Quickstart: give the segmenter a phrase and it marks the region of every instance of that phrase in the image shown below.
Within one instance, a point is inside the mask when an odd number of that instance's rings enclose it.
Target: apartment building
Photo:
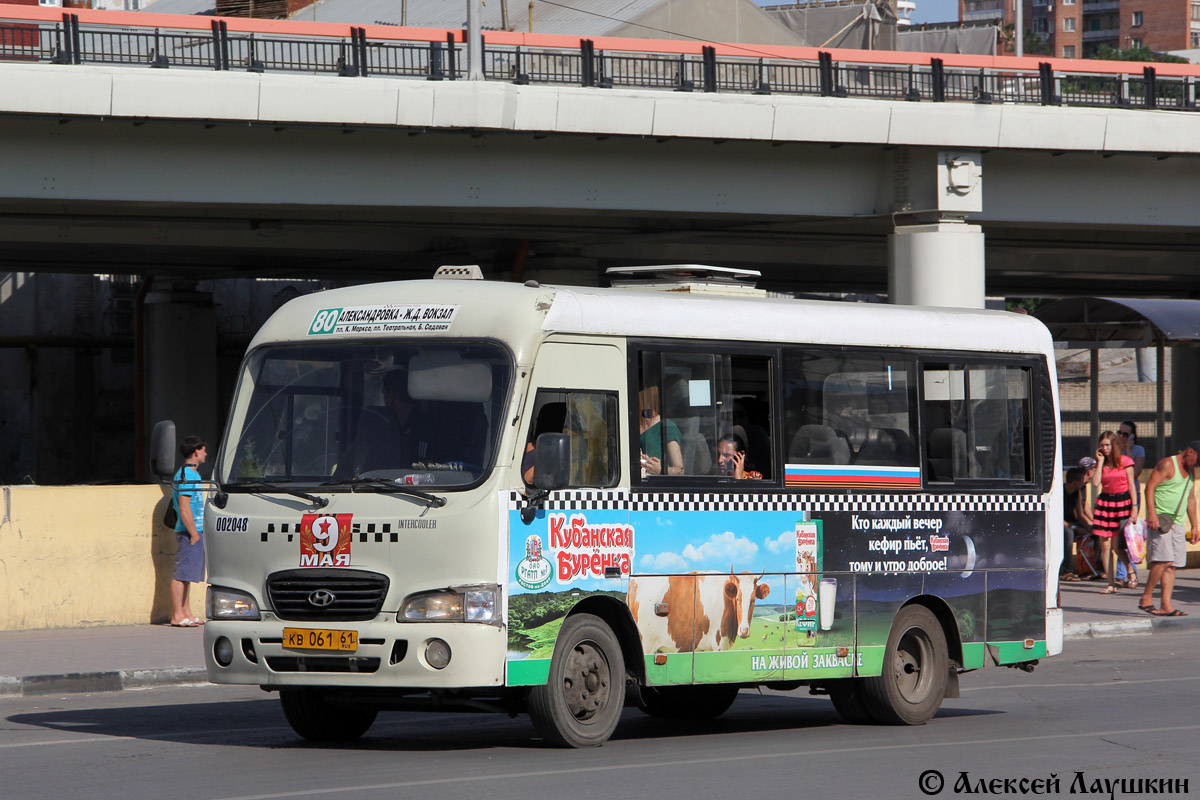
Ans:
[[[1003,44],[1003,52],[1014,52],[1014,40],[1011,34],[1016,22],[1015,2],[1023,2],[1023,26],[1045,42],[1053,56],[1067,58],[1088,57],[1105,45],[1120,50],[1143,46],[1159,52],[1200,47],[1200,0],[959,0],[959,21],[964,22],[992,22],[1008,33]]]

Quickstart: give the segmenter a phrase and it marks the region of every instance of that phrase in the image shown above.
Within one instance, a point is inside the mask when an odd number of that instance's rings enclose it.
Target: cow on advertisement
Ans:
[[[718,652],[730,649],[737,639],[748,639],[756,601],[768,597],[770,586],[759,582],[762,576],[750,573],[711,574],[691,573],[686,575],[639,577],[630,580],[627,602],[641,637],[644,653],[667,652]]]

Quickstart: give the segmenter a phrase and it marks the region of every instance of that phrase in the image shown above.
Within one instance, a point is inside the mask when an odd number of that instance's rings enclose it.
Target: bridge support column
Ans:
[[[985,295],[984,236],[980,227],[957,220],[942,219],[933,223],[897,226],[889,238],[889,255],[888,278],[889,302],[894,304],[983,308]]]
[[[218,429],[217,390],[217,324],[211,293],[197,291],[195,282],[174,280],[160,282],[165,287],[147,294],[145,308],[145,430],[142,434],[148,439],[155,422],[171,418],[176,424],[177,437],[199,434],[209,445],[210,454],[214,457],[222,431]],[[176,466],[183,462],[176,451]]]
[[[1170,406],[1172,418],[1172,435],[1166,451],[1160,457],[1173,455],[1194,440],[1200,438],[1200,405],[1195,401],[1200,391],[1200,349],[1186,346],[1176,346],[1171,350],[1171,389]]]

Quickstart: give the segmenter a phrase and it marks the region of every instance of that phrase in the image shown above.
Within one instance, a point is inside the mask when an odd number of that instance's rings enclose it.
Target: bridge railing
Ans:
[[[645,40],[593,40],[562,36],[531,36],[489,31],[484,34],[484,78],[491,81],[706,92],[809,95],[915,101],[1025,104],[1195,110],[1200,69],[1187,65],[1029,59],[732,45],[715,45]],[[12,61],[329,74],[350,77],[382,76],[434,80],[465,79],[464,32],[377,26],[366,27],[288,22],[82,11],[53,17],[47,8],[7,6],[0,21],[0,60]],[[139,25],[141,19],[170,24]]]

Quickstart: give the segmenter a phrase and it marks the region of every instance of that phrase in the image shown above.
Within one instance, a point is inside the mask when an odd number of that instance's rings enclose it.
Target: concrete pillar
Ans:
[[[889,301],[894,304],[983,308],[985,297],[984,238],[981,227],[956,220],[942,220],[935,223],[897,226],[889,238],[889,256],[888,279]]]
[[[197,291],[195,282],[179,281],[161,281],[145,300],[145,387],[146,407],[144,436],[148,437],[155,423],[164,419],[174,420],[178,438],[198,434],[209,444],[209,463],[202,473],[206,478],[215,458],[219,438],[216,377],[217,361],[217,335],[216,316],[210,293]],[[176,468],[183,461],[176,452]]]
[[[1200,438],[1200,403],[1197,399],[1200,395],[1200,348],[1184,346],[1172,347],[1171,360],[1171,403],[1172,427],[1171,446],[1164,455],[1174,454],[1191,441]]]

